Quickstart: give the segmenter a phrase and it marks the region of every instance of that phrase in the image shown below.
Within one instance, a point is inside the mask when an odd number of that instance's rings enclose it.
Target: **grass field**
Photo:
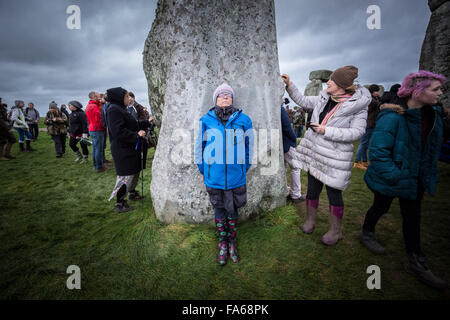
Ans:
[[[156,220],[149,194],[151,169],[145,171],[145,191],[147,198],[141,203],[133,204],[137,210],[119,214],[113,212],[114,201],[106,202],[115,182],[114,168],[100,174],[94,172],[91,157],[89,164],[77,164],[73,153],[67,145],[66,155],[60,159],[55,157],[53,143],[45,132],[41,132],[38,141],[31,145],[39,151],[19,154],[17,143],[13,147],[13,155],[17,156],[16,160],[0,163],[0,298],[5,299],[450,299],[449,291],[439,292],[424,285],[403,270],[404,250],[398,201],[395,200],[389,213],[382,218],[377,228],[378,237],[389,253],[384,256],[375,256],[362,247],[357,240],[365,213],[371,204],[372,195],[363,181],[363,172],[354,168],[350,188],[345,192],[344,239],[332,248],[321,244],[321,237],[328,229],[328,203],[325,192],[321,194],[318,223],[312,236],[303,234],[299,227],[304,220],[304,203],[298,206],[288,205],[269,212],[253,220],[239,224],[238,236],[241,262],[220,267],[216,264],[217,242],[213,226],[180,224],[165,225]],[[425,196],[422,213],[422,245],[434,273],[450,282],[450,165],[440,162],[440,180],[435,198]],[[78,265],[81,269],[81,290],[67,290],[66,285],[68,265]],[[378,265],[381,269],[381,290],[368,290],[366,268],[371,265]],[[302,172],[303,193],[306,191],[306,174]],[[106,154],[110,160],[109,145]],[[149,160],[154,156],[151,150]]]

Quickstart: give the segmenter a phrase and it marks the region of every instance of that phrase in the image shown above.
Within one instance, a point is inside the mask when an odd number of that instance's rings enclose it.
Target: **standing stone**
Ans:
[[[313,79],[307,85],[305,89],[304,94],[306,96],[318,96],[319,94],[323,89],[322,81],[321,80]]]
[[[328,70],[314,70],[316,71],[311,71],[309,75],[309,80],[321,80],[322,82],[326,82],[329,80],[332,73],[332,71]]]
[[[144,70],[148,81],[149,97],[153,113],[161,124],[159,140],[152,166],[151,196],[157,218],[164,222],[213,223],[214,214],[202,178],[195,163],[194,148],[200,117],[213,107],[212,95],[216,87],[225,81],[233,87],[235,93],[234,106],[242,109],[252,120],[256,135],[255,150],[258,164],[253,164],[247,175],[247,206],[238,210],[241,220],[285,204],[286,187],[281,135],[280,110],[284,89],[279,70],[273,0],[234,0],[230,1],[188,0],[159,0],[155,19],[145,44],[143,55]],[[273,138],[270,133],[270,129],[277,130]]]
[[[450,0],[429,0],[428,4],[432,13],[430,18],[423,44],[422,45],[419,70],[427,70],[435,73],[442,74],[447,78],[447,80],[443,87],[443,95],[441,99],[444,105],[450,105],[450,37]]]

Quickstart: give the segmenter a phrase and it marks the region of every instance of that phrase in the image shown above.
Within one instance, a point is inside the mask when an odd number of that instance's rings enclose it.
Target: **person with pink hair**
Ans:
[[[407,258],[404,264],[406,271],[413,274],[429,286],[439,289],[446,288],[447,283],[433,274],[426,264],[424,255],[421,249],[420,236],[421,202],[425,191],[432,196],[435,192],[438,178],[438,169],[437,164],[441,147],[443,132],[442,108],[439,104],[439,99],[442,94],[442,86],[445,81],[445,77],[428,71],[421,70],[407,75],[398,91],[397,96],[390,104],[382,104],[369,148],[370,163],[364,178],[367,185],[374,194],[373,204],[366,214],[364,224],[359,239],[364,246],[374,253],[379,254],[384,254],[385,250],[375,238],[375,227],[380,218],[388,211],[392,202],[395,197],[399,198],[401,215],[403,219],[403,234]]]

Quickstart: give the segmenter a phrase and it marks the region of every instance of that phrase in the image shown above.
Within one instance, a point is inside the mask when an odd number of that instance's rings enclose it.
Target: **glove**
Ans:
[[[84,133],[82,134],[82,138],[88,139],[88,134]]]

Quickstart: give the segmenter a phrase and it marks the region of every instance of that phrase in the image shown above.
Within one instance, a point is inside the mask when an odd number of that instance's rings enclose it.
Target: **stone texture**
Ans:
[[[331,75],[332,71],[328,70],[314,70],[316,71],[311,71],[309,75],[309,80],[320,80],[323,82],[327,82],[329,79]]]
[[[322,81],[320,80],[310,80],[312,81],[308,83],[305,89],[304,94],[306,96],[317,96],[323,89]]]
[[[450,23],[450,0],[438,1],[429,0],[429,6],[432,12],[422,47],[419,68],[423,70],[427,70],[444,75],[447,79],[445,86],[444,84],[442,101],[446,106],[450,105]]]
[[[242,109],[251,118],[259,140],[255,145],[258,149],[258,163],[253,165],[247,176],[248,201],[246,207],[239,210],[241,220],[285,204],[285,172],[280,134],[266,140],[261,135],[264,129],[276,129],[278,134],[281,128],[280,111],[284,87],[279,75],[274,6],[273,0],[235,0],[231,1],[187,0],[170,1],[159,0],[155,19],[145,44],[143,55],[144,70],[147,77],[149,97],[153,113],[161,124],[159,140],[152,167],[151,195],[157,218],[164,222],[212,223],[214,214],[201,176],[195,163],[194,146],[198,121],[213,105],[212,96],[214,89],[225,80],[235,91],[234,105]],[[272,174],[266,175],[269,168],[273,169]],[[260,148],[261,141],[267,150]],[[267,164],[271,156],[273,161]]]

